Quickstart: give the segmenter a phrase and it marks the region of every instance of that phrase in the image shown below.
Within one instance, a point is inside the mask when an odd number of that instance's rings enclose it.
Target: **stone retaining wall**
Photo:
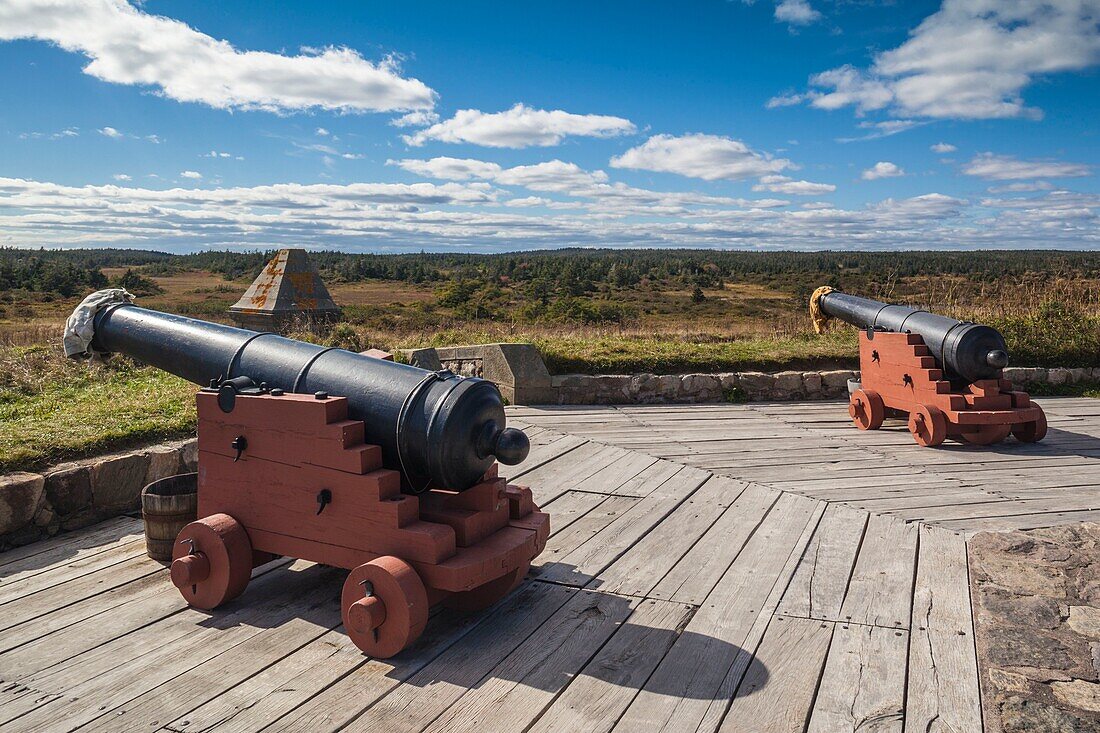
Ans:
[[[637,374],[629,375],[560,375],[551,377],[552,395],[556,404],[617,404],[682,403],[795,400],[839,398],[847,395],[847,380],[859,378],[856,370],[834,370],[819,372],[786,371],[775,373],[748,372],[672,375]],[[1059,385],[1080,382],[1100,381],[1100,369],[1074,368],[1006,368],[1005,377],[1024,389],[1039,383]]]
[[[22,472],[0,476],[0,551],[51,536],[62,530],[74,530],[121,514],[140,510],[140,490],[150,482],[173,475],[197,470],[197,443],[194,438],[52,467],[42,473]]]

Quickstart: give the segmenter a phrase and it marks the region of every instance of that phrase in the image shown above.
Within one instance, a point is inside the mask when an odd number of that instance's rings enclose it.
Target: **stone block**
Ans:
[[[804,392],[807,397],[813,398],[820,397],[823,392],[823,380],[821,374],[817,372],[804,372],[802,375],[802,381],[804,388]]]
[[[17,532],[30,524],[38,509],[44,493],[45,479],[42,475],[22,472],[0,476],[0,536]]]
[[[442,367],[441,362],[435,348],[424,348],[422,349],[409,349],[401,350],[400,352],[408,364],[432,371],[439,371]]]
[[[180,472],[183,473],[197,471],[198,461],[198,447],[197,438],[193,438],[182,443],[180,449]]]
[[[786,371],[775,374],[775,392],[777,397],[787,399],[804,394],[804,386],[801,372]]]
[[[48,501],[55,511],[62,516],[73,514],[92,506],[91,475],[91,467],[85,464],[69,463],[57,466],[45,475],[45,494]]]
[[[156,446],[147,450],[148,460],[148,466],[144,482],[146,484],[181,473],[181,445],[176,443],[170,443],[162,446]]]
[[[638,398],[653,397],[657,394],[659,386],[659,379],[656,375],[648,373],[642,373],[631,376],[630,392]]]
[[[60,521],[56,513],[47,501],[42,501],[33,518],[34,525],[50,535],[56,534],[60,527]]]
[[[748,398],[752,400],[771,399],[775,391],[776,380],[774,375],[757,372],[742,372],[739,376],[740,387],[745,391]]]
[[[1089,639],[1100,641],[1100,607],[1083,606],[1070,606],[1066,623],[1072,630]]]
[[[1069,379],[1069,372],[1067,369],[1059,368],[1052,368],[1047,371],[1047,383],[1054,385],[1065,384]]]
[[[820,373],[823,394],[830,396],[847,396],[847,381],[856,377],[857,372],[850,370],[831,370]]]
[[[1074,680],[1066,682],[1054,682],[1051,687],[1056,699],[1069,706],[1092,712],[1100,712],[1100,683],[1083,680]]]
[[[681,386],[681,381],[678,375],[662,375],[658,377],[658,387],[657,394],[664,400],[669,401],[674,400],[678,397]]]
[[[1067,382],[1072,383],[1079,383],[1091,380],[1092,370],[1087,368],[1072,368],[1067,370],[1068,376]]]
[[[149,466],[149,457],[144,451],[103,458],[94,464],[92,470],[92,486],[93,504],[96,509],[110,509],[125,510],[137,508],[140,504],[140,492],[144,485]]]
[[[699,398],[704,397],[712,398],[720,391],[721,385],[721,381],[716,375],[708,374],[689,374],[683,376],[681,385],[682,393],[686,396]]]

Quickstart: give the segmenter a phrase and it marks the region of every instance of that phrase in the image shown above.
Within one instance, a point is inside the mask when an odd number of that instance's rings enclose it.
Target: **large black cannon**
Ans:
[[[381,446],[385,466],[402,472],[409,486],[417,490],[428,485],[462,491],[476,484],[495,460],[511,466],[524,460],[530,443],[522,431],[507,427],[501,395],[494,383],[377,359],[337,348],[328,348],[267,333],[262,333],[165,313],[125,303],[118,303],[102,308],[95,316],[91,350],[124,354],[203,386],[216,386],[242,377],[288,393],[324,393],[348,398],[349,417],[365,422],[366,441]]]
[[[888,410],[908,414],[909,428],[919,445],[936,446],[950,436],[974,444],[998,443],[1011,433],[1024,443],[1041,440],[1047,429],[1044,412],[1002,376],[1009,359],[1005,338],[993,327],[950,318],[907,306],[883,303],[822,287],[813,294],[810,304],[811,316],[819,333],[832,317],[860,327],[860,386],[850,394],[849,413],[858,428],[869,430],[880,428]]]
[[[530,488],[508,484],[493,463],[516,464],[528,455],[529,443],[524,432],[506,427],[501,395],[492,382],[421,369],[346,351],[135,307],[122,289],[91,294],[74,312],[65,329],[66,354],[120,352],[204,386],[196,395],[198,473],[187,478],[198,490],[195,520],[183,527],[172,546],[171,580],[191,606],[211,610],[244,593],[254,567],[274,556],[292,557],[349,569],[340,600],[344,630],[359,648],[378,659],[393,656],[413,642],[427,625],[430,606],[441,602],[466,611],[490,606],[519,585],[550,535],[549,515],[539,511]]]
[[[862,329],[919,335],[946,374],[970,381],[1000,377],[1002,369],[1008,365],[1009,357],[1005,341],[1001,334],[990,326],[962,321],[908,306],[885,303],[832,290],[820,296],[817,301],[819,309],[829,317],[839,319]]]

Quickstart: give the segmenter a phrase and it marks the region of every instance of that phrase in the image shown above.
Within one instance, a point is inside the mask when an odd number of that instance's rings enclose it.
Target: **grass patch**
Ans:
[[[1100,381],[1088,380],[1070,384],[1057,384],[1041,383],[1029,384],[1021,387],[1033,397],[1054,396],[1064,396],[1100,398]]]
[[[660,374],[701,372],[770,371],[853,367],[858,361],[858,350],[855,333],[851,331],[838,331],[825,336],[799,335],[780,337],[755,337],[732,340],[696,340],[664,337],[608,336],[591,338],[545,337],[534,340],[552,373],[618,374],[644,372]]]
[[[60,461],[90,456],[151,442],[181,437],[192,433],[195,426],[194,385],[156,369],[139,366],[127,359],[113,358],[106,364],[72,363],[52,349],[37,347],[28,349],[6,349],[0,352],[0,472],[37,469]]]

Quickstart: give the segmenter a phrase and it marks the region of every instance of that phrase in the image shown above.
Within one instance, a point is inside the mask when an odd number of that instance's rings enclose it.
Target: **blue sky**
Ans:
[[[449,250],[484,251],[569,246],[680,246],[775,249],[879,249],[1021,247],[1096,248],[1100,242],[1097,123],[1100,118],[1100,1],[974,0],[942,3],[805,0],[596,3],[193,3],[109,0],[0,0],[0,246],[117,246],[183,250],[299,245],[355,251]]]

